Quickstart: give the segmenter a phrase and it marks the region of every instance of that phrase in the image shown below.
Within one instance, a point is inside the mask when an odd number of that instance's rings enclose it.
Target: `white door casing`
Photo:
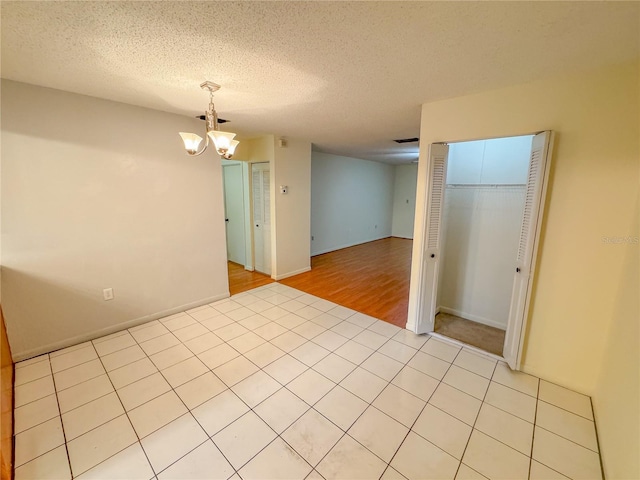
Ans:
[[[514,267],[514,281],[503,354],[504,358],[512,369],[519,370],[521,365],[523,346],[535,269],[550,166],[550,158],[553,147],[553,132],[547,131],[536,135],[533,140],[526,189],[525,205],[516,261]],[[444,188],[446,181],[446,170],[448,147],[443,144],[430,144],[428,154],[427,175],[428,183],[425,195],[424,224],[421,237],[424,247],[418,253],[423,257],[419,259],[421,267],[415,281],[417,297],[409,308],[410,316],[406,327],[419,334],[434,331],[439,261],[442,245],[442,210],[444,203]]]
[[[445,144],[431,144],[429,148],[428,161],[428,184],[425,213],[426,215],[422,274],[415,326],[415,333],[421,334],[433,331],[437,297],[438,271],[440,260],[442,233],[442,213],[444,202],[444,191],[446,180],[446,173],[447,159],[449,147]]]
[[[538,133],[533,139],[527,180],[525,202],[517,255],[514,271],[514,279],[505,340],[503,351],[503,356],[513,370],[519,370],[522,358],[523,342],[527,324],[533,278],[535,268],[545,201],[553,139],[553,133],[549,131]]]

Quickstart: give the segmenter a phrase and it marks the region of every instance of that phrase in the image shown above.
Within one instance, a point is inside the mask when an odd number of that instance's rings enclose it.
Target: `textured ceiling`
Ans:
[[[229,129],[250,135],[268,133],[311,140],[317,150],[391,163],[406,162],[417,158],[417,144],[398,146],[391,139],[418,136],[422,103],[539,79],[563,72],[578,72],[639,58],[640,3],[634,2],[379,2],[14,2],[2,1],[2,77],[19,81],[191,116],[204,111],[209,97],[198,86],[206,78],[224,86],[216,96],[216,108],[221,117],[232,120]]]

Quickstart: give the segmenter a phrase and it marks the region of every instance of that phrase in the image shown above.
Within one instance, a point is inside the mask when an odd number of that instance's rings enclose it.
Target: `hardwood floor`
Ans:
[[[407,320],[408,302],[412,248],[412,240],[392,237],[312,257],[311,261],[312,271],[279,281],[281,283],[375,317],[404,328]]]
[[[244,266],[232,262],[228,262],[228,269],[230,293],[232,295],[239,293],[264,285],[271,283],[274,281],[267,275],[257,272],[253,272],[245,270]]]
[[[0,356],[1,360],[0,367],[1,403],[0,431],[1,435],[0,448],[0,470],[2,480],[10,480],[12,476],[13,452],[13,409],[14,387],[14,368],[4,322],[1,309],[0,310]]]

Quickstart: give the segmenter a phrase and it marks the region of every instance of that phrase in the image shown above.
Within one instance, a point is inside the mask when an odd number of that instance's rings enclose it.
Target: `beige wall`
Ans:
[[[272,277],[277,280],[310,270],[310,233],[311,143],[301,140],[287,139],[287,147],[279,147],[274,138],[274,160],[271,165],[272,196]],[[288,186],[288,194],[280,194],[280,185]]]
[[[639,299],[640,285],[638,271],[640,260],[640,249],[637,243],[612,244],[613,248],[620,250],[624,257],[622,272],[617,281],[615,298],[616,304],[612,320],[602,332],[605,348],[597,383],[592,396],[606,473],[610,479],[640,479],[640,447],[638,439],[640,435],[640,363],[638,341],[640,337],[640,316]],[[636,198],[635,213],[629,230],[637,239],[640,216],[640,198]]]
[[[213,150],[198,157],[187,157],[176,132],[203,130],[202,122],[179,116],[108,101],[7,81],[2,82],[2,302],[14,358],[19,359],[69,345],[183,308],[208,302],[228,295],[223,204],[220,160]],[[115,300],[103,301],[102,289],[114,288]]]
[[[284,147],[279,146],[278,138],[273,133],[245,139],[240,143],[243,147],[233,158],[251,163],[270,162],[271,196],[271,252],[272,278],[277,280],[310,270],[310,212],[311,142],[295,139],[287,139]],[[280,185],[287,185],[290,191],[284,195],[280,193]]]
[[[637,453],[639,448],[636,428],[614,434],[612,428],[626,416],[638,419],[638,336],[628,336],[621,344],[618,329],[632,331],[633,319],[621,320],[619,313],[638,300],[637,289],[633,298],[624,300],[629,279],[638,276],[638,261],[630,267],[628,250],[638,249],[638,245],[625,247],[603,241],[603,237],[638,236],[636,203],[639,187],[639,132],[638,63],[609,69],[552,79],[423,105],[421,132],[421,159],[418,176],[418,200],[413,262],[419,261],[423,223],[427,147],[432,142],[469,140],[531,133],[548,129],[557,132],[545,218],[542,232],[538,274],[534,287],[523,365],[525,371],[584,393],[594,395],[596,418],[607,418],[608,422],[599,422],[605,466],[609,475],[615,472],[621,476],[638,478],[637,463],[629,459],[624,464],[614,452],[618,449]],[[621,394],[602,401],[604,384]],[[602,379],[612,369],[618,369],[614,377],[603,383]],[[414,264],[411,277],[414,282],[420,265]]]

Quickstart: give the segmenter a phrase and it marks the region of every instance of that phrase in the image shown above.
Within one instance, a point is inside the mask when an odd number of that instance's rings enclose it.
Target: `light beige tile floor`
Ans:
[[[16,364],[15,453],[15,479],[210,479],[404,479],[488,479],[602,478],[590,398],[528,375],[511,372],[506,365],[467,349],[427,336],[418,335],[280,284],[274,283],[236,296]]]

